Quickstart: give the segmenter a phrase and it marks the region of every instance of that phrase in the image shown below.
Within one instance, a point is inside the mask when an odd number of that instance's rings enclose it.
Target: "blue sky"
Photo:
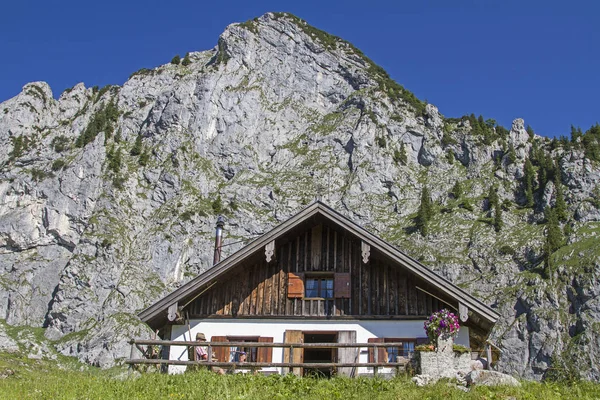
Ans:
[[[18,94],[25,83],[40,80],[48,82],[57,98],[64,89],[83,81],[88,86],[124,83],[132,72],[166,63],[175,55],[214,47],[220,34],[228,24],[247,20],[270,11],[288,11],[306,20],[311,24],[351,42],[377,63],[384,67],[393,78],[421,98],[435,104],[445,116],[454,117],[472,113],[495,119],[508,128],[514,118],[521,117],[540,134],[547,136],[568,134],[571,123],[586,129],[600,119],[600,1],[461,0],[364,1],[237,1],[179,1],[175,2],[107,0],[102,2],[21,0],[3,4],[0,20],[0,102]]]

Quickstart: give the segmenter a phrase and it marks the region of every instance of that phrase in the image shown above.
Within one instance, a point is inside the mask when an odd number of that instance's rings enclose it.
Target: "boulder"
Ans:
[[[466,375],[466,381],[469,386],[473,385],[492,386],[511,386],[520,387],[521,383],[516,379],[512,376],[495,371],[485,370],[475,370]]]

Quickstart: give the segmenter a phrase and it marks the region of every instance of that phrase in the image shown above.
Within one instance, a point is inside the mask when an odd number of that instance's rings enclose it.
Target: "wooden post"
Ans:
[[[135,343],[135,339],[132,338],[130,342],[131,344],[130,356],[130,360],[132,360],[134,359]],[[133,364],[130,364],[129,368],[130,370],[133,368]]]
[[[289,354],[290,352],[289,361],[291,363],[295,362],[294,361],[294,354],[293,345],[291,345],[290,347]],[[293,373],[294,370],[293,367],[290,367],[289,370],[290,373]]]
[[[210,345],[208,345],[207,348],[207,361],[208,363],[212,363],[212,354],[213,354],[212,350],[212,346]]]
[[[374,347],[373,356],[374,354],[374,362],[377,363],[379,362],[378,357],[379,352],[379,348],[378,347]],[[374,368],[374,376],[377,376],[378,371],[378,367],[376,365]]]
[[[486,344],[487,360],[487,369],[490,370],[491,370],[492,355],[491,346],[488,344]]]

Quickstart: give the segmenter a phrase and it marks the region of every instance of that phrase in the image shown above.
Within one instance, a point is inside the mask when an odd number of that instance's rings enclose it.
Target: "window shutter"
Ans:
[[[334,277],[334,298],[351,298],[351,290],[350,277],[350,273],[336,273]]]
[[[288,298],[304,298],[304,278],[303,274],[297,274],[289,271],[288,276]]]
[[[272,362],[272,354],[273,348],[266,347],[262,347],[258,349],[258,353],[257,360],[259,362],[265,362],[269,363]],[[273,337],[259,337],[258,340],[259,343],[273,343]]]
[[[222,362],[229,362],[230,349],[227,345],[223,347],[212,347],[213,356],[217,361]],[[211,336],[211,342],[229,342],[226,336]]]
[[[378,352],[378,358],[377,362],[386,362],[387,360],[387,353],[386,349],[382,347],[380,348],[374,348],[370,347],[368,350],[368,362],[372,363],[375,362],[374,353],[375,350],[379,351]],[[384,343],[384,338],[369,338],[367,343]]]

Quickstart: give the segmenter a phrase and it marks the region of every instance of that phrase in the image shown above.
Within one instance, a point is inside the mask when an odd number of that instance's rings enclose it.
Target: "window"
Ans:
[[[396,362],[398,356],[400,356],[408,358],[412,358],[413,352],[414,354],[415,341],[409,341],[404,339],[384,338],[385,342],[402,342],[402,347],[390,347],[386,348],[388,362]]]
[[[392,347],[378,348],[378,362],[385,362],[392,363],[397,362],[397,356],[412,358],[416,341],[416,339],[410,338],[369,338],[368,343],[402,343],[402,345],[397,347]],[[369,362],[374,362],[375,360],[373,348],[369,348]]]
[[[256,347],[238,346],[233,346],[229,348],[229,361],[235,362],[239,362],[239,356],[241,352],[245,352],[247,356],[246,362],[257,362],[258,356],[258,352]],[[228,336],[227,339],[231,342],[258,342],[260,338],[256,337],[236,337]]]
[[[266,347],[256,348],[258,347],[240,346],[232,346],[228,348],[228,361],[234,362],[238,362],[240,353],[245,352],[247,357],[245,362],[272,362],[272,352],[273,348]],[[274,341],[272,337],[227,336],[227,341],[232,342],[260,342],[271,343]]]
[[[305,281],[305,298],[317,298],[332,299],[334,296],[334,281],[333,277],[307,277]]]

